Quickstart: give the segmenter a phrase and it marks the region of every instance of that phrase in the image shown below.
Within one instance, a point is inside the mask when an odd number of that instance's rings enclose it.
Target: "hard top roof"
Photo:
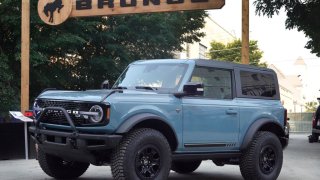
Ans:
[[[237,68],[241,68],[255,70],[265,71],[272,72],[274,73],[275,72],[271,69],[260,67],[249,65],[247,65],[235,63],[224,61],[215,60],[199,59],[155,59],[151,60],[143,60],[135,61],[134,64],[155,63],[184,63],[189,64],[193,62],[194,63],[199,66],[204,66],[221,68],[232,69]]]

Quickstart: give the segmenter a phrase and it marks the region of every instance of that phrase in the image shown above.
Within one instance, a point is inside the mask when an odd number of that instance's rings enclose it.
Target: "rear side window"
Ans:
[[[240,70],[241,87],[242,95],[247,96],[263,97],[267,97],[271,98],[276,96],[276,87],[275,78],[273,74],[263,73],[259,72],[241,71]]]

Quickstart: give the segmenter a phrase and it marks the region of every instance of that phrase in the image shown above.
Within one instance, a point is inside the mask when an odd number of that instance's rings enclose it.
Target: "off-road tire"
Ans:
[[[153,129],[145,128],[137,129],[130,132],[125,136],[117,147],[113,151],[111,158],[111,169],[114,179],[119,180],[132,180],[147,179],[162,180],[167,179],[170,171],[171,165],[171,150],[168,142],[164,135],[158,131]],[[151,176],[151,170],[155,172]],[[145,172],[140,169],[147,169]],[[146,161],[146,165],[142,163]],[[148,164],[149,159],[151,163]],[[158,166],[154,165],[158,163]]]
[[[85,173],[85,172],[88,168],[90,164],[89,163],[85,163],[72,161],[66,161],[60,158],[46,153],[39,149],[38,154],[38,161],[40,165],[40,166],[45,173],[50,176],[57,179],[72,179],[77,178],[83,174]]]
[[[200,160],[196,160],[198,161],[173,161],[171,167],[172,170],[180,174],[186,174],[194,172],[200,165],[202,161]]]
[[[250,145],[242,154],[240,160],[240,170],[242,175],[244,179],[249,180],[275,180],[279,175],[282,167],[283,159],[283,151],[282,146],[278,137],[274,134],[270,132],[262,131],[258,131],[255,135]]]

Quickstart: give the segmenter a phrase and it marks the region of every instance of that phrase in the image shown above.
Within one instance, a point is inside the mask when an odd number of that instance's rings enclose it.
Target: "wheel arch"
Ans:
[[[287,144],[283,137],[285,136],[285,133],[283,128],[280,123],[274,120],[268,119],[259,119],[252,124],[247,131],[245,136],[240,147],[240,150],[245,150],[250,144],[256,132],[261,131],[266,131],[274,133],[279,139],[281,143],[283,148],[285,148]]]
[[[132,129],[143,128],[151,128],[157,130],[163,134],[166,138],[169,144],[172,151],[175,151],[178,145],[178,138],[171,125],[167,123],[164,119],[157,115],[149,113],[142,113],[133,116],[129,118],[122,124],[120,126],[116,131],[117,134],[124,134],[132,130]]]

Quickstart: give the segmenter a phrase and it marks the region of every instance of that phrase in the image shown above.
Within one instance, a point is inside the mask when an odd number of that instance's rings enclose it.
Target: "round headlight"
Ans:
[[[99,105],[95,105],[91,107],[89,111],[91,112],[95,112],[98,114],[96,115],[90,116],[90,120],[94,123],[98,123],[102,121],[103,117],[103,111],[102,107],[99,106]]]

